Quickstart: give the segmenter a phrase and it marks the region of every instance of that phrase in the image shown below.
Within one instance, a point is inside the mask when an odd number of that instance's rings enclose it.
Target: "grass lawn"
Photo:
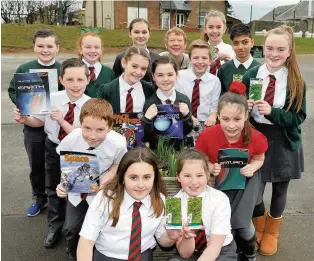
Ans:
[[[32,51],[32,35],[37,29],[46,28],[53,29],[59,38],[60,50],[62,52],[75,52],[76,43],[80,35],[80,27],[68,27],[70,26],[62,27],[36,24],[38,25],[27,25],[1,24],[2,33],[1,36],[2,44],[2,48],[19,51],[20,50]],[[123,49],[131,45],[131,41],[128,36],[128,30],[102,30],[100,35],[103,40],[104,46],[106,48],[119,48]],[[296,38],[296,50],[297,54],[314,54],[314,39],[306,38]],[[151,33],[151,37],[148,44],[149,47],[155,49],[164,49],[164,40],[165,31],[159,30],[153,30]],[[189,44],[192,40],[200,38],[201,34],[200,32],[187,32],[188,42]],[[263,45],[263,36],[255,36],[255,45]],[[229,35],[225,35],[224,40],[226,43],[230,43]]]

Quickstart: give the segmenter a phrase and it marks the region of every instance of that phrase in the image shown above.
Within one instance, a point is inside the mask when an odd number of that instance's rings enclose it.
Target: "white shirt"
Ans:
[[[243,63],[242,64],[241,62],[237,60],[236,56],[233,58],[234,64],[237,69],[241,63],[247,70],[248,69],[253,61],[253,57],[250,55],[249,59]]]
[[[81,230],[80,235],[88,240],[95,241],[95,246],[97,250],[105,256],[124,260],[128,259],[132,220],[133,204],[136,200],[129,195],[125,190],[124,192],[124,198],[120,208],[119,220],[115,227],[111,227],[112,219],[108,218],[109,214],[112,209],[112,203],[109,204],[109,212],[108,209],[108,199],[103,197],[103,191],[100,191],[93,200],[88,210]],[[156,243],[154,236],[158,239],[166,232],[164,225],[165,225],[165,221],[164,214],[158,217],[154,217],[150,194],[141,201],[143,203],[139,209],[141,216],[142,227],[141,236],[141,252],[154,247]],[[163,200],[164,202],[164,198],[161,194]]]
[[[46,64],[45,64],[39,59],[37,59],[38,63],[43,66],[46,67],[50,66],[54,64],[56,64],[54,63],[56,62],[54,58],[50,63]]]
[[[125,112],[126,102],[126,98],[128,91],[130,88],[134,88],[131,93],[131,95],[133,99],[133,112],[142,112],[145,101],[145,97],[141,82],[139,81],[133,85],[132,86],[127,83],[123,78],[123,74],[119,77],[120,97],[120,112],[123,113]]]
[[[127,152],[126,141],[125,137],[112,130],[108,132],[104,140],[93,150],[88,150],[89,146],[87,142],[83,137],[81,128],[77,128],[67,135],[60,143],[56,149],[57,153],[60,154],[60,151],[71,151],[88,153],[95,154],[97,158],[99,166],[99,170],[101,175],[105,174],[110,168],[113,164],[118,165],[126,152]],[[69,201],[76,207],[81,201],[80,193],[73,193],[69,192],[68,197]],[[86,199],[89,205],[96,194],[92,193],[87,195]]]
[[[202,197],[202,221],[205,228],[205,232],[207,240],[209,240],[211,234],[220,235],[226,235],[223,246],[225,246],[231,243],[233,239],[231,232],[231,225],[230,221],[231,217],[231,209],[228,197],[222,192],[208,186],[206,186],[205,190],[197,197]],[[189,195],[181,189],[174,197],[181,198],[182,219],[187,220],[187,203]]]
[[[87,65],[85,66],[89,67],[93,66],[94,68],[94,70],[96,78],[97,79],[99,75],[102,68],[102,65],[98,62],[97,62],[94,64],[89,64],[83,57],[82,61]]]
[[[287,87],[288,69],[285,67],[283,67],[277,71],[273,74],[275,76],[276,80],[275,85],[275,89],[274,102],[272,107],[277,108],[283,108],[285,104],[286,97],[287,91]],[[262,79],[263,88],[262,89],[262,99],[264,99],[265,93],[270,80],[268,75],[272,74],[268,71],[266,64],[264,64],[260,66],[256,76],[256,78],[261,79]],[[260,114],[258,110],[257,105],[254,105],[252,111],[252,115],[256,122],[267,124],[272,124],[269,120],[265,118],[265,116]]]
[[[176,98],[176,92],[174,88],[173,89],[172,94],[168,97],[158,88],[156,92],[157,97],[161,100],[162,104],[166,104],[166,102],[165,101],[169,99],[171,102],[172,105],[175,102]]]
[[[200,104],[197,111],[197,119],[200,121],[206,121],[213,112],[217,112],[217,108],[218,102],[220,95],[221,89],[221,85],[220,81],[217,77],[207,72],[200,78],[201,80],[199,87],[200,97]],[[189,69],[179,71],[178,76],[176,83],[176,90],[184,94],[189,98],[192,104],[193,88],[195,84],[195,80],[198,79],[191,68]]]
[[[50,114],[48,114],[44,116],[39,115],[33,116],[39,119],[45,123],[44,128],[45,131],[49,139],[56,144],[60,144],[60,140],[58,138],[59,133],[60,129],[60,126],[57,121],[50,118]],[[63,90],[58,92],[50,94],[50,105],[51,109],[55,109],[56,108],[60,110],[63,114],[63,118],[66,115],[69,109],[69,104],[70,100],[66,92],[66,90]],[[79,117],[81,109],[83,105],[86,101],[90,99],[90,97],[84,94],[83,94],[81,98],[74,102],[76,105],[74,108],[74,121],[72,125],[76,128],[80,126]]]

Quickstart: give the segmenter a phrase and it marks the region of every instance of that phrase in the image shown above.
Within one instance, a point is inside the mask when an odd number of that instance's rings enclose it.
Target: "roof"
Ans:
[[[191,11],[191,9],[188,3],[188,1],[160,1],[161,7],[165,10],[169,10],[186,11]]]
[[[306,18],[310,17],[308,15],[309,5],[309,1],[302,1],[294,5],[279,6],[275,8],[275,14],[274,12],[275,20],[289,20]],[[265,15],[261,18],[258,20],[263,21],[273,21],[273,11],[271,11]],[[310,0],[312,1],[312,14],[314,10],[314,0]]]

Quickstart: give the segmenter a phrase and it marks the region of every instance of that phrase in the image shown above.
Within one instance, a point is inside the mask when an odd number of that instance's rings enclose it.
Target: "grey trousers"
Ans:
[[[95,250],[93,256],[93,261],[126,261],[128,260],[115,259],[117,258],[108,257],[102,254],[96,249]],[[142,253],[140,261],[152,261],[153,259],[152,249],[148,249]]]

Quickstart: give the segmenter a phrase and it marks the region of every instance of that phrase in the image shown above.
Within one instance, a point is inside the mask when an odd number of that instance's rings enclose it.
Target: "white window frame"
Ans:
[[[185,17],[183,13],[176,13],[176,26],[179,27],[183,27],[185,24]],[[179,20],[178,22],[178,18],[179,16]]]
[[[141,18],[147,20],[147,15],[148,11],[147,8],[145,8],[139,7],[141,8],[133,7],[128,7],[127,11],[128,27],[129,25],[133,19],[137,18]],[[139,16],[138,14],[139,11]]]

